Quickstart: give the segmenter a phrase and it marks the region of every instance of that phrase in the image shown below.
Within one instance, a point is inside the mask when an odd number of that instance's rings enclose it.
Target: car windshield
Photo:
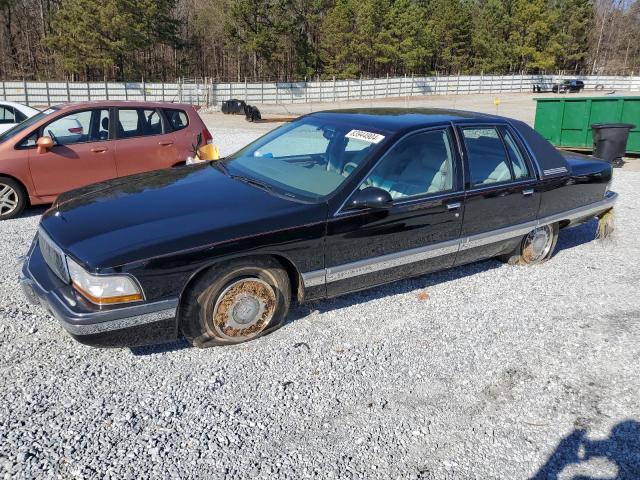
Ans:
[[[365,163],[370,156],[378,149],[385,138],[385,132],[368,129],[359,130],[346,123],[315,117],[307,117],[283,126],[262,137],[236,153],[226,158],[222,163],[230,175],[258,186],[262,186],[281,194],[291,197],[314,201],[321,199],[337,190],[356,169]]]
[[[0,143],[12,138],[17,135],[29,128],[43,118],[57,110],[55,107],[54,107],[38,113],[32,117],[28,118],[0,135]]]

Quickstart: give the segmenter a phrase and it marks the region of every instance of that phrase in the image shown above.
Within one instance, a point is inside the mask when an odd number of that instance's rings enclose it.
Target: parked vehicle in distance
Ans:
[[[101,101],[58,105],[38,113],[0,135],[0,220],[11,218],[19,214],[27,204],[34,205],[52,203],[59,194],[85,185],[132,174],[184,164],[188,157],[193,156],[195,144],[212,142],[211,135],[193,106],[170,103]]]
[[[501,117],[449,110],[365,109],[321,112],[304,116],[271,132],[224,160],[177,169],[169,169],[101,183],[62,195],[43,218],[22,270],[22,284],[27,297],[47,307],[70,334],[83,343],[101,346],[120,346],[162,342],[183,335],[196,346],[229,345],[253,339],[276,329],[284,323],[292,300],[303,302],[347,293],[492,257],[519,264],[537,264],[552,257],[560,229],[606,213],[613,207],[617,194],[609,190],[613,168],[605,162],[578,155],[563,155],[525,123]]]
[[[578,93],[585,88],[584,82],[580,80],[573,79],[571,80],[565,80],[559,83],[554,84],[552,87],[552,93]]]
[[[0,134],[12,128],[23,121],[39,113],[39,111],[31,107],[14,102],[6,101],[0,101]]]

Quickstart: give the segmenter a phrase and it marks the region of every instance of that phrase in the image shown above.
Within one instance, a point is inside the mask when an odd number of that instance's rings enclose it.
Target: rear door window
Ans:
[[[509,181],[513,179],[507,153],[504,145],[496,128],[490,127],[472,127],[463,129],[463,135],[466,148],[468,154],[467,159],[472,186],[480,186]]]
[[[187,127],[189,123],[187,113],[181,110],[165,109],[164,112],[167,119],[171,127],[174,131],[182,129]]]
[[[131,138],[145,136],[158,135],[163,133],[162,128],[162,122],[158,111],[154,109],[141,109],[123,108],[118,110],[117,135],[119,139]]]

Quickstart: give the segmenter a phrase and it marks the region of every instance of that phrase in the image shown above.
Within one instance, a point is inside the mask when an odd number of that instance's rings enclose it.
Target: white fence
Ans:
[[[407,97],[425,95],[532,92],[534,85],[540,85],[543,90],[549,90],[553,84],[570,77],[552,75],[462,76],[410,76],[373,79],[339,80],[280,83],[259,83],[243,82],[233,83],[189,82],[167,83],[61,82],[0,81],[0,99],[41,106],[67,102],[94,100],[136,100],[182,102],[208,106],[219,107],[222,101],[232,98],[237,98],[253,104],[281,104],[340,101],[394,97]],[[619,91],[640,91],[640,76],[582,76],[577,78],[584,81],[586,90],[600,88]]]

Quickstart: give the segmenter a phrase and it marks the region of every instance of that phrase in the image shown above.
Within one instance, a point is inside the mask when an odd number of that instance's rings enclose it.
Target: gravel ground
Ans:
[[[42,208],[0,225],[0,476],[23,478],[410,478],[491,479],[542,478],[640,478],[640,375],[637,368],[640,357],[640,246],[640,173],[617,170],[614,187],[620,194],[615,238],[593,242],[595,223],[561,232],[558,251],[551,261],[539,267],[509,267],[492,260],[331,300],[295,307],[286,326],[265,338],[240,346],[197,351],[182,341],[163,346],[128,349],[93,349],[74,342],[42,308],[27,305],[18,288],[19,263],[35,232]],[[260,134],[212,127],[224,153]]]

